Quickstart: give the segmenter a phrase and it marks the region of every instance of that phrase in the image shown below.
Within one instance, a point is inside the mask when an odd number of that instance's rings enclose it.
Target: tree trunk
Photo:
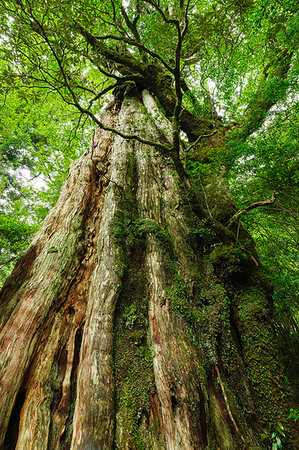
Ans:
[[[286,423],[292,398],[284,384],[271,323],[271,291],[262,270],[249,250],[221,242],[217,234],[195,215],[170,156],[151,146],[98,129],[87,152],[72,165],[56,207],[50,212],[28,251],[18,263],[3,288],[1,295],[0,443],[4,449],[108,449],[112,448],[189,449],[219,449],[268,448],[270,440],[260,438],[275,431],[278,422]],[[122,103],[117,99],[109,104],[102,117],[105,125],[150,139],[168,141],[168,122],[154,111],[154,101],[146,90],[140,95],[132,89],[127,91]],[[296,446],[294,433],[286,427],[289,442]]]

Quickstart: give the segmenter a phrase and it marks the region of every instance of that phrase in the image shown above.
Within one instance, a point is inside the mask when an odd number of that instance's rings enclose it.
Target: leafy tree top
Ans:
[[[175,141],[180,127],[194,140],[208,129],[216,127],[213,112],[217,108],[223,112],[226,122],[238,121],[241,127],[237,136],[245,138],[259,127],[265,118],[268,110],[285,95],[286,87],[285,81],[298,40],[295,30],[296,2],[246,1],[155,1],[151,0],[122,2],[113,0],[99,1],[81,0],[70,5],[68,1],[40,1],[18,0],[1,2],[2,34],[1,56],[3,85],[8,89],[12,87],[24,92],[34,88],[46,95],[50,92],[56,92],[65,101],[100,124],[98,116],[100,99],[122,82],[131,80],[152,90],[172,121]],[[192,121],[189,114],[196,113]]]

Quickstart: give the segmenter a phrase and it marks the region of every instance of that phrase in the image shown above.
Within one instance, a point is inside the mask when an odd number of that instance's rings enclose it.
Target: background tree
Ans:
[[[24,96],[34,122],[34,109],[27,93],[38,94],[46,107],[45,117],[55,121],[63,115],[61,100],[79,112],[79,123],[87,117],[99,126],[86,153],[73,164],[56,206],[48,215],[33,242],[3,287],[1,308],[2,338],[1,399],[2,441],[5,448],[59,448],[165,448],[260,448],[278,444],[278,434],[295,447],[296,434],[288,417],[292,402],[291,389],[284,377],[276,343],[273,319],[272,287],[260,262],[251,238],[240,222],[247,215],[238,213],[228,188],[228,181],[239,199],[241,212],[251,209],[257,218],[256,201],[271,205],[272,189],[281,201],[273,203],[288,235],[294,224],[281,218],[286,211],[293,211],[294,160],[289,143],[293,144],[295,57],[295,3],[247,2],[114,2],[81,1],[71,6],[66,2],[17,1],[1,3],[2,23],[2,76],[5,99]],[[23,128],[23,122],[16,137],[2,132],[6,168],[15,161],[35,172],[50,176],[57,139],[50,141],[53,131],[34,136],[35,127]],[[289,158],[286,174],[275,175],[277,133],[280,151]],[[266,223],[273,215],[273,206],[269,215],[251,226],[263,246],[262,229],[271,230]],[[293,303],[285,302],[292,334],[296,329],[291,315]],[[278,104],[277,118],[269,124],[269,111]],[[100,114],[102,104],[113,90],[114,98]],[[63,168],[72,155],[61,151]],[[291,332],[276,319],[277,330]],[[287,95],[289,112],[280,110]],[[289,380],[293,381],[294,369],[288,366]],[[67,135],[67,127],[62,125],[60,135]],[[264,176],[259,165],[265,165]]]

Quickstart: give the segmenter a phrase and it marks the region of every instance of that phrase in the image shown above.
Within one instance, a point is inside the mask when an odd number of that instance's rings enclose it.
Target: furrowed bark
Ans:
[[[91,276],[96,262],[95,257],[96,241],[104,203],[103,193],[107,182],[104,176],[100,176],[91,158],[91,151],[101,161],[106,173],[109,162],[112,139],[111,133],[96,132],[97,147],[88,151],[83,157],[72,165],[69,176],[63,187],[57,206],[51,211],[28,251],[17,265],[11,276],[5,284],[2,291],[1,367],[1,443],[3,443],[10,415],[20,389],[26,393],[23,405],[14,406],[20,409],[20,431],[17,448],[34,448],[39,442],[40,448],[46,448],[52,438],[51,433],[57,437],[57,426],[60,430],[58,437],[63,437],[70,408],[70,400],[74,401],[76,367],[82,331],[85,320],[85,313]],[[109,124],[116,124],[118,106],[116,101],[111,111],[107,111],[105,119]],[[17,438],[18,433],[13,437],[9,426],[6,437],[8,442]]]
[[[114,142],[111,158],[111,171],[109,175],[112,181],[106,191],[105,202],[97,246],[98,250],[98,264],[94,272],[91,285],[80,359],[80,367],[77,388],[77,399],[74,417],[74,432],[71,448],[87,448],[88,446],[104,448],[112,448],[114,427],[114,404],[113,363],[112,359],[114,314],[117,300],[121,286],[121,279],[123,271],[121,249],[110,232],[119,212],[124,198],[128,196],[127,190],[130,186],[127,181],[128,177],[130,148],[134,145],[132,141],[127,141],[116,135]],[[118,125],[122,131],[130,131],[132,110],[130,106],[131,98],[126,98],[123,102],[120,119]],[[99,389],[99,382],[105,389]]]
[[[160,400],[164,428],[166,447],[170,449],[179,448],[202,448],[207,445],[206,424],[204,399],[198,374],[194,367],[194,363],[199,365],[195,350],[191,344],[191,338],[183,320],[171,309],[170,294],[171,286],[169,282],[170,259],[157,237],[150,236],[147,243],[147,259],[150,303],[149,308],[149,319],[153,353],[154,372],[158,395]],[[148,219],[148,205],[152,206],[157,193],[159,199],[159,186],[152,186],[152,179],[150,175],[146,183],[144,179],[141,184],[142,188],[138,193],[141,197],[141,215]],[[155,222],[163,226],[164,221],[161,215],[165,205],[161,198],[161,203],[155,202],[157,208],[151,215]],[[143,168],[143,174],[150,172],[152,167]],[[150,180],[152,189],[148,190]]]
[[[246,251],[222,242],[212,226],[208,229],[195,213],[182,186],[171,155],[136,140],[127,140],[98,129],[90,148],[82,158],[73,165],[56,207],[48,216],[41,230],[5,285],[1,294],[1,441],[2,448],[35,449],[96,449],[100,448],[213,449],[266,448],[278,421],[284,423],[288,439],[296,449],[295,431],[288,428],[287,417],[292,398],[284,383],[271,324],[271,306],[267,282]],[[137,90],[128,88],[122,104],[116,99],[102,117],[106,125],[162,142],[169,141],[168,122],[159,112],[152,97],[146,90],[141,97]],[[260,438],[265,429],[269,436],[268,442]],[[199,227],[204,229],[203,237],[197,233]]]
[[[213,431],[208,426],[210,413],[215,423],[221,421],[222,430],[217,439],[222,448],[234,448],[234,441],[231,435],[228,421],[223,407],[215,397],[213,407],[208,408],[208,398],[212,395],[203,384],[204,365],[200,353],[193,342],[192,329],[184,316],[188,315],[188,305],[184,303],[188,288],[196,282],[197,276],[194,272],[194,267],[197,263],[194,251],[186,238],[190,232],[192,211],[180,207],[180,192],[174,177],[174,166],[160,157],[152,149],[147,152],[136,152],[137,163],[140,180],[140,187],[137,194],[141,217],[153,220],[168,231],[172,247],[170,254],[157,236],[148,236],[147,253],[150,303],[149,308],[149,318],[154,360],[154,370],[157,389],[161,405],[165,436],[166,448],[206,448],[213,438]],[[144,95],[144,102],[149,108],[150,100]]]

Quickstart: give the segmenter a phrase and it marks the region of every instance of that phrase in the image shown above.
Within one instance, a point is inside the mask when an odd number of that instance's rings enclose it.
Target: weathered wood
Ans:
[[[286,422],[291,396],[284,386],[270,321],[270,307],[267,285],[245,252],[225,244],[210,230],[210,240],[198,238],[194,230],[202,226],[182,188],[171,156],[141,142],[126,139],[97,129],[90,148],[71,168],[56,207],[51,211],[29,249],[16,267],[1,292],[0,444],[3,448],[32,449],[76,449],[123,448],[182,449],[219,448],[224,449],[265,448],[261,436],[263,430],[273,431],[278,420]],[[170,141],[169,123],[163,116],[149,93],[128,89],[123,102],[113,101],[101,117],[106,125],[156,140]]]
[[[90,148],[86,154],[71,166],[69,176],[64,185],[57,205],[49,214],[31,246],[3,288],[2,315],[3,326],[1,330],[1,376],[0,393],[1,442],[3,442],[9,419],[18,392],[21,388],[27,393],[21,409],[18,448],[47,448],[51,433],[56,436],[59,427],[58,440],[63,434],[69,412],[65,408],[70,409],[70,379],[74,369],[75,346],[76,336],[78,346],[85,321],[85,313],[91,277],[95,265],[96,243],[104,202],[103,193],[107,183],[105,178],[99,176],[91,158],[91,151],[103,164],[106,171],[110,158],[111,145],[113,138],[110,133],[98,131],[96,135],[97,148]],[[117,119],[117,104],[113,105],[114,110],[106,112],[105,120],[114,123]],[[18,266],[25,267],[30,263],[30,270],[22,276]],[[22,281],[17,291],[10,290],[18,279]],[[7,434],[8,442],[12,438]]]

